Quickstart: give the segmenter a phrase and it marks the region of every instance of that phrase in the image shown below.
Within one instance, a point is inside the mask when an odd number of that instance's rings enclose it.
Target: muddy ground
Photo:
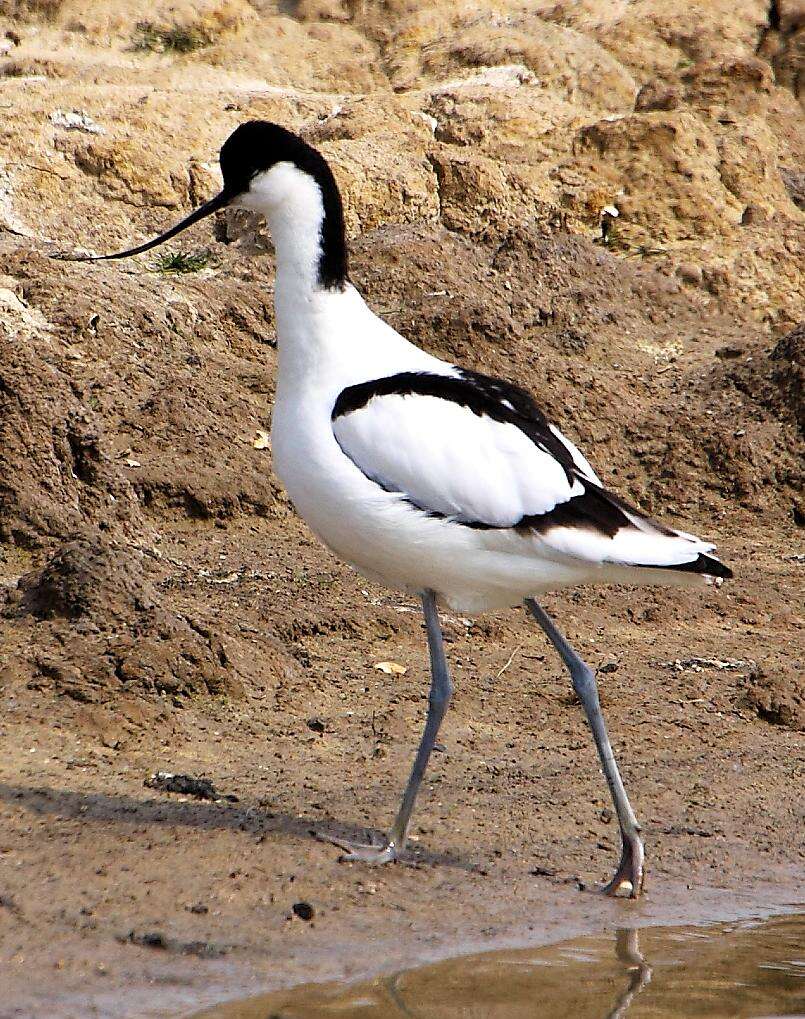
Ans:
[[[802,900],[805,695],[803,688],[803,327],[801,28],[794,4],[697,4],[698,32],[691,35],[675,5],[488,5],[494,33],[458,3],[447,26],[421,5],[274,5],[154,4],[154,25],[143,37],[141,5],[0,4],[5,42],[0,178],[0,937],[4,1016],[171,1015],[238,993],[328,976],[355,976],[459,950],[550,939],[597,928],[773,910]],[[649,860],[645,903],[607,902],[595,890],[617,863],[618,833],[583,718],[558,660],[521,611],[443,621],[457,690],[418,808],[408,861],[379,871],[343,863],[317,833],[366,837],[390,824],[419,733],[427,698],[427,654],[416,604],[358,578],[313,540],[272,475],[268,432],[276,364],[270,247],[258,225],[231,215],[198,226],[173,250],[202,255],[194,272],[174,274],[150,259],[89,265],[52,261],[48,253],[78,244],[105,251],[163,228],[215,190],[215,149],[237,122],[265,115],[306,131],[332,158],[348,201],[353,279],[388,322],[433,353],[525,384],[617,491],[671,524],[714,538],[736,579],[704,590],[588,589],[551,595],[544,602],[600,676],[602,700],[633,804],[645,825]],[[208,800],[146,784],[159,771],[211,780]],[[161,24],[203,32],[189,53],[148,48]],[[602,242],[601,209],[620,202],[617,232]],[[82,127],[62,127],[55,110],[86,114]]]

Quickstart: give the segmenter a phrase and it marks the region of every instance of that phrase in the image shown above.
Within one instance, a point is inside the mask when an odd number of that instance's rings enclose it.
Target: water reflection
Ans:
[[[453,959],[357,984],[315,984],[214,1007],[196,1015],[196,1019],[397,1019],[667,1019],[739,1019],[791,1017],[805,1018],[805,916],[793,916],[760,923],[745,922],[708,927],[623,929],[608,937],[586,938],[544,948],[499,952]]]
[[[618,1000],[614,1008],[607,1014],[606,1019],[620,1019],[625,1016],[634,999],[649,983],[652,977],[652,970],[640,951],[638,930],[634,928],[616,930],[616,957],[624,966],[630,974],[629,984]]]
[[[614,1006],[606,1012],[604,1019],[623,1019],[634,999],[651,981],[652,972],[651,968],[640,951],[638,930],[634,928],[624,928],[616,930],[615,945],[615,957],[623,966],[628,975],[627,985],[617,996]],[[405,1001],[401,985],[404,974],[395,974],[384,981],[390,999],[398,1011],[393,1015],[403,1016],[409,1019],[423,1019],[423,1015]],[[535,1017],[544,1013],[536,1011],[532,1013]]]

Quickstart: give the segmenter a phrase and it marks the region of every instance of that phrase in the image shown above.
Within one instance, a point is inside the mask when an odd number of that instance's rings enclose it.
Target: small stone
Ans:
[[[105,129],[98,124],[83,110],[67,110],[57,109],[51,113],[50,119],[54,126],[69,130],[77,130],[92,134],[105,134]]]
[[[543,866],[536,866],[529,871],[530,876],[551,877],[555,876],[557,872],[555,868]]]
[[[147,947],[162,950],[167,950],[168,946],[168,940],[162,932],[156,931],[150,931],[141,933],[131,930],[122,940],[143,947]]]
[[[306,723],[308,728],[312,731],[320,734],[325,732],[325,723],[320,717],[313,717],[308,719]]]
[[[301,901],[293,904],[292,909],[293,913],[303,921],[310,922],[313,918],[315,914],[314,908],[309,902]]]
[[[716,356],[721,359],[732,359],[740,357],[746,352],[743,348],[728,345],[717,349],[715,352]]]
[[[756,225],[766,222],[769,218],[765,209],[753,204],[749,204],[745,209],[742,215],[741,221],[741,225]]]
[[[637,95],[635,102],[635,111],[667,110],[674,110],[681,104],[681,90],[677,87],[670,87],[658,80],[653,80],[643,85]]]
[[[701,285],[703,280],[703,273],[701,267],[694,263],[680,263],[676,271],[678,276],[686,283],[697,286]]]

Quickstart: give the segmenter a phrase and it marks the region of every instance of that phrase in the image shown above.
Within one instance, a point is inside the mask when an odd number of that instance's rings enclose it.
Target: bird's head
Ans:
[[[159,236],[138,246],[110,254],[90,256],[58,256],[87,261],[123,258],[143,253],[174,237],[195,223],[228,206],[243,208],[260,213],[271,223],[285,213],[296,218],[295,227],[302,230],[315,223],[321,234],[321,244],[324,255],[320,268],[321,282],[327,286],[336,285],[346,277],[343,211],[339,192],[329,165],[321,154],[297,135],[277,124],[254,120],[240,125],[224,142],[219,157],[224,187],[216,196]]]

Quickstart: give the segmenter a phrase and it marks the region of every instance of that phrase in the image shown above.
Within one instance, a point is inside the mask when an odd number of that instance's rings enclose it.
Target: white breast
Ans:
[[[339,393],[348,386],[402,371],[453,372],[454,368],[409,343],[370,311],[353,286],[342,292],[319,292],[313,295],[303,315],[293,293],[284,294],[279,284],[276,297],[279,356],[279,370],[271,433],[274,468],[300,514],[327,544],[339,551],[345,508],[358,518],[367,516],[359,502],[375,489],[342,452],[333,434],[331,412]],[[354,532],[354,519],[347,529]]]

